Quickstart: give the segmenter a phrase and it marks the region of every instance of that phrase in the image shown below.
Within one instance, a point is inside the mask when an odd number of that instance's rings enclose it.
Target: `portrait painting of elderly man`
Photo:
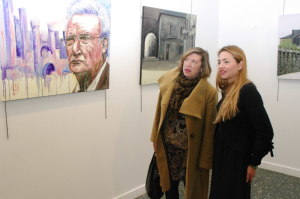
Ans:
[[[68,18],[65,36],[66,51],[68,58],[70,71],[75,75],[78,83],[72,92],[80,92],[105,89],[109,88],[109,64],[107,59],[109,42],[107,37],[109,34],[109,23],[107,15],[107,12],[98,1],[86,0],[77,0],[71,5],[68,11]]]
[[[6,101],[58,95],[79,92],[99,90],[109,88],[110,31],[111,5],[111,0],[53,0],[49,1],[43,0],[38,1],[34,0],[0,0],[0,8],[2,17],[0,17],[0,42],[1,46],[0,51],[0,90],[0,101]]]

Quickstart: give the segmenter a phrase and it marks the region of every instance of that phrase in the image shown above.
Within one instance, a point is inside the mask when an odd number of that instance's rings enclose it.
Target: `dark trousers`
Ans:
[[[165,191],[165,195],[166,199],[179,199],[179,185],[180,181],[173,181],[170,176],[171,183],[171,187],[166,193]],[[183,182],[185,186],[185,179]]]
[[[166,199],[179,199],[179,192],[178,188],[179,184],[179,181],[175,181],[171,180],[171,188],[166,192],[165,193]]]

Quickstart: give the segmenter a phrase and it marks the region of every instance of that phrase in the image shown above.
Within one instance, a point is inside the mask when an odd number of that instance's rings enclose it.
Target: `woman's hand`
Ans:
[[[256,172],[256,168],[252,166],[248,166],[247,170],[246,183],[252,183],[254,176],[255,178]]]

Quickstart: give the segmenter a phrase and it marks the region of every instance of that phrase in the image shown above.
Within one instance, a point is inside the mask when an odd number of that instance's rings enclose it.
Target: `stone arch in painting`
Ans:
[[[151,32],[147,34],[145,38],[144,53],[144,57],[147,58],[153,57],[157,57],[158,40],[156,35],[153,33]]]
[[[40,50],[40,56],[42,57],[46,56],[42,54],[44,53],[48,54],[48,53],[52,54],[53,53],[50,47],[46,45],[43,45]]]
[[[47,77],[45,76],[47,75],[51,75],[52,72],[55,71],[55,68],[53,63],[46,63],[43,68],[42,73],[43,78]]]

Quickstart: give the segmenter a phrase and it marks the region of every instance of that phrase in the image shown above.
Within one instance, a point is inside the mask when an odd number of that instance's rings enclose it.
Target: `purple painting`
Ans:
[[[50,1],[42,0],[38,1],[32,0],[0,0],[0,71],[1,75],[0,86],[0,100],[4,101],[63,94],[99,90],[109,88],[110,24],[110,11],[111,5],[110,0],[54,0]]]

